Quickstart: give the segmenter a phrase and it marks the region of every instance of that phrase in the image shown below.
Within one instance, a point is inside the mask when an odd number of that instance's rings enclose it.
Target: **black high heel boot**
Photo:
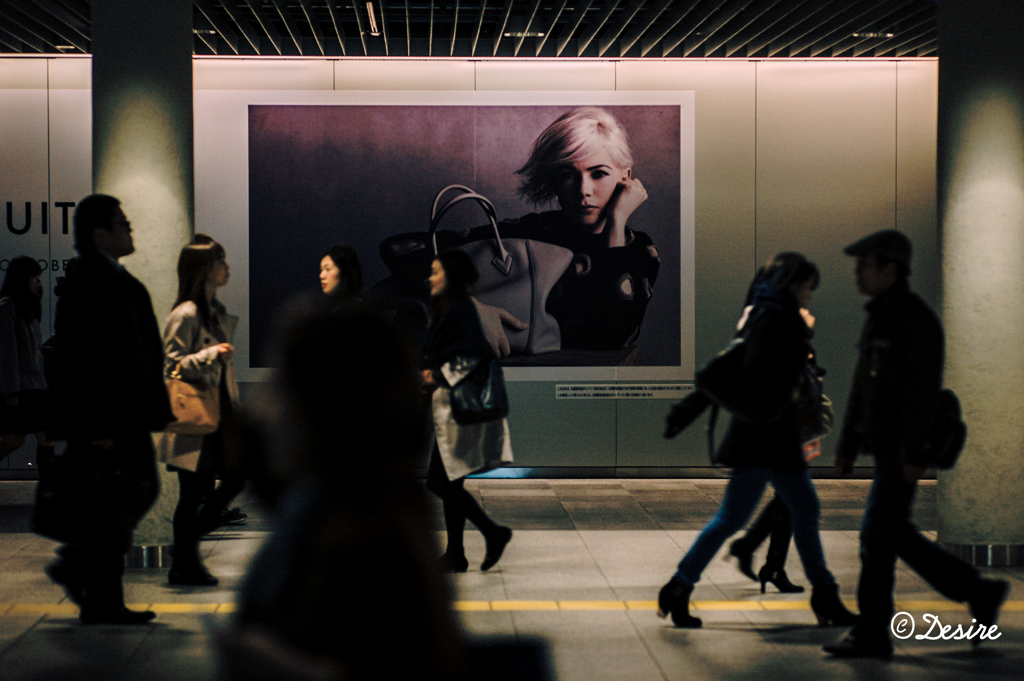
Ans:
[[[805,591],[804,587],[792,583],[789,579],[785,571],[781,569],[775,571],[767,564],[761,568],[758,574],[762,594],[766,593],[766,584],[770,582],[777,588],[780,593],[801,593]]]
[[[689,598],[693,590],[693,585],[684,585],[672,579],[660,589],[658,600],[657,616],[663,619],[670,615],[675,626],[682,628],[699,628],[703,625],[701,619],[690,615],[688,611],[689,603]]]
[[[814,585],[810,601],[810,606],[818,621],[819,626],[851,626],[858,623],[859,617],[845,608],[838,594],[838,585],[834,584]]]
[[[729,555],[737,558],[737,567],[741,573],[753,580],[758,582],[758,578],[754,573],[752,567],[753,549],[749,548],[741,539],[731,543],[729,549]]]

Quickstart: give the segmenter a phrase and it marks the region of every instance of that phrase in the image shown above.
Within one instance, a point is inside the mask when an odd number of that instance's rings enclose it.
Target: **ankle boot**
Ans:
[[[686,585],[671,579],[659,592],[657,616],[663,619],[670,615],[675,626],[682,628],[699,628],[703,625],[701,619],[690,615],[688,611],[689,603],[689,598],[693,590],[693,585]]]
[[[838,584],[820,584],[813,587],[810,603],[811,608],[817,618],[819,626],[851,626],[858,623],[858,616],[846,609],[838,594]]]
[[[737,567],[740,572],[752,580],[758,581],[758,577],[754,573],[752,567],[753,549],[748,546],[741,538],[731,543],[729,549],[729,555],[737,558]]]
[[[767,564],[765,564],[758,573],[762,594],[766,593],[766,584],[770,582],[778,589],[780,593],[801,593],[805,591],[804,587],[793,584],[789,579],[785,571],[781,569],[776,570]]]
[[[481,565],[481,571],[485,572],[497,564],[503,553],[513,534],[511,529],[503,526],[499,526],[491,533],[485,537],[486,549],[485,558]]]

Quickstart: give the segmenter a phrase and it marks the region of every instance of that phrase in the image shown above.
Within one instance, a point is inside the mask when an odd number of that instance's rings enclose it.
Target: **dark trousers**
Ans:
[[[96,517],[93,523],[106,531],[94,539],[86,538],[80,543],[62,546],[58,551],[68,571],[77,576],[85,595],[84,609],[96,611],[118,610],[124,606],[122,579],[124,568],[124,556],[131,544],[131,537],[136,525],[155,501],[159,488],[152,438],[147,431],[116,436],[112,447],[105,450],[83,440],[70,440],[64,456],[84,460],[91,457],[100,461],[103,467],[104,484],[99,485],[94,493],[111,497],[102,506],[104,515]]]
[[[917,485],[905,481],[900,462],[879,458],[876,462],[875,476],[870,490],[860,533],[860,556],[862,565],[857,594],[861,620],[855,629],[858,635],[868,638],[887,638],[894,607],[895,564],[898,557],[946,598],[959,602],[967,601],[980,580],[977,570],[921,535],[911,521],[911,509]]]
[[[448,541],[445,553],[456,555],[464,555],[464,527],[467,519],[474,524],[485,537],[492,534],[498,527],[486,514],[474,497],[464,488],[465,478],[449,481],[436,442],[428,466],[427,489],[441,498]]]
[[[180,570],[198,567],[201,562],[198,550],[199,534],[199,509],[204,500],[212,491],[215,485],[215,477],[212,470],[194,472],[176,469],[179,485],[179,499],[172,518],[173,540],[172,554],[174,567]]]
[[[788,509],[776,494],[737,543],[753,552],[770,536],[765,565],[771,573],[784,569],[792,534],[791,516]]]

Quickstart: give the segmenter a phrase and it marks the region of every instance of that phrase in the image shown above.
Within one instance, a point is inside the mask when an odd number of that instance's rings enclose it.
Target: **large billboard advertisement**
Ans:
[[[414,337],[422,333],[428,294],[425,281],[435,249],[460,248],[471,253],[482,276],[476,295],[484,302],[511,312],[529,328],[504,325],[511,342],[511,366],[680,366],[680,107],[669,105],[587,106],[468,106],[252,105],[248,110],[250,365],[269,366],[267,346],[279,309],[292,295],[318,285],[315,273],[323,251],[334,242],[351,246],[360,255],[369,300],[393,311]],[[609,215],[624,214],[616,236]],[[483,199],[456,200],[470,188]],[[435,235],[429,233],[432,206],[437,214]],[[491,262],[500,254],[512,272]],[[497,224],[490,224],[488,202],[493,206]],[[453,187],[435,203],[434,199],[444,187]]]
[[[506,326],[513,354],[506,359],[508,380],[692,380],[694,285],[693,274],[693,93],[314,92],[196,91],[197,230],[208,232],[227,245],[236,275],[224,302],[243,313],[237,362],[242,380],[264,380],[270,370],[273,330],[296,295],[317,293],[320,257],[334,243],[354,247],[363,265],[366,297],[390,310],[414,335],[422,329],[430,260],[434,252],[430,212],[469,189],[492,205],[497,238],[483,201],[460,200],[437,221],[437,247],[466,249],[481,270],[480,301],[507,310],[529,326],[523,331]],[[610,116],[626,135],[626,144],[583,144],[602,158],[584,153],[574,175],[580,196],[523,190],[535,144],[562,116],[583,110]],[[587,220],[618,201],[623,219],[613,244],[608,232],[594,234]],[[633,195],[614,199],[599,187],[613,176],[612,193],[627,179]],[[500,273],[492,264],[497,254],[512,265],[512,273]],[[457,185],[436,202],[439,190]]]

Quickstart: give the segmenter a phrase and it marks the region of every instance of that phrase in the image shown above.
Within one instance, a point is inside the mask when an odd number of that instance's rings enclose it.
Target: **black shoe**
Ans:
[[[729,555],[737,558],[737,567],[741,573],[754,581],[758,581],[758,576],[753,572],[752,567],[753,550],[746,547],[742,540],[736,540],[730,544],[729,551]]]
[[[481,565],[481,571],[487,571],[495,565],[500,559],[507,545],[511,539],[513,533],[510,528],[501,526],[496,529],[492,537],[485,537],[487,547],[485,557]]]
[[[766,591],[766,584],[771,583],[777,588],[780,593],[804,593],[805,587],[792,584],[784,570],[773,570],[767,563],[759,572],[758,576],[761,586],[761,592],[763,595]]]
[[[975,590],[975,595],[968,602],[970,612],[972,616],[978,623],[990,628],[996,624],[999,613],[999,609],[1007,597],[1009,590],[1009,583],[1003,580],[979,579],[978,585]],[[971,644],[977,647],[981,642],[981,637],[971,637]]]
[[[893,644],[885,637],[868,640],[858,636],[851,632],[842,639],[823,646],[824,651],[836,657],[847,658],[873,658],[888,659],[893,655]]]
[[[58,559],[45,566],[44,571],[51,580],[58,585],[62,586],[69,600],[73,603],[81,608],[84,601],[84,591],[80,579],[76,576],[63,559]]]
[[[186,569],[171,568],[168,574],[168,583],[171,585],[194,586],[218,586],[219,580],[208,572],[201,564],[192,568]]]
[[[156,617],[156,613],[150,610],[140,611],[134,611],[123,606],[119,608],[107,609],[91,608],[87,607],[82,609],[80,613],[80,620],[82,624],[100,624],[135,625],[147,623]]]
[[[814,586],[810,600],[810,606],[818,621],[819,626],[851,626],[857,624],[859,619],[855,614],[846,609],[838,594],[838,585],[834,584]]]
[[[703,625],[701,619],[690,615],[688,611],[689,603],[689,598],[693,590],[693,586],[681,584],[675,580],[671,580],[659,590],[657,616],[664,619],[670,615],[675,626],[682,628],[699,628]]]
[[[201,512],[198,517],[196,523],[196,531],[201,536],[210,533],[223,526],[243,524],[247,518],[246,514],[236,507],[232,509],[222,509],[215,513],[205,512]]]
[[[236,507],[231,509],[223,511],[221,514],[220,521],[222,525],[235,525],[244,524],[247,518],[247,514],[243,513],[240,508]]]
[[[453,554],[446,552],[438,558],[434,565],[440,572],[451,573],[465,573],[468,569],[468,561],[464,554]]]

